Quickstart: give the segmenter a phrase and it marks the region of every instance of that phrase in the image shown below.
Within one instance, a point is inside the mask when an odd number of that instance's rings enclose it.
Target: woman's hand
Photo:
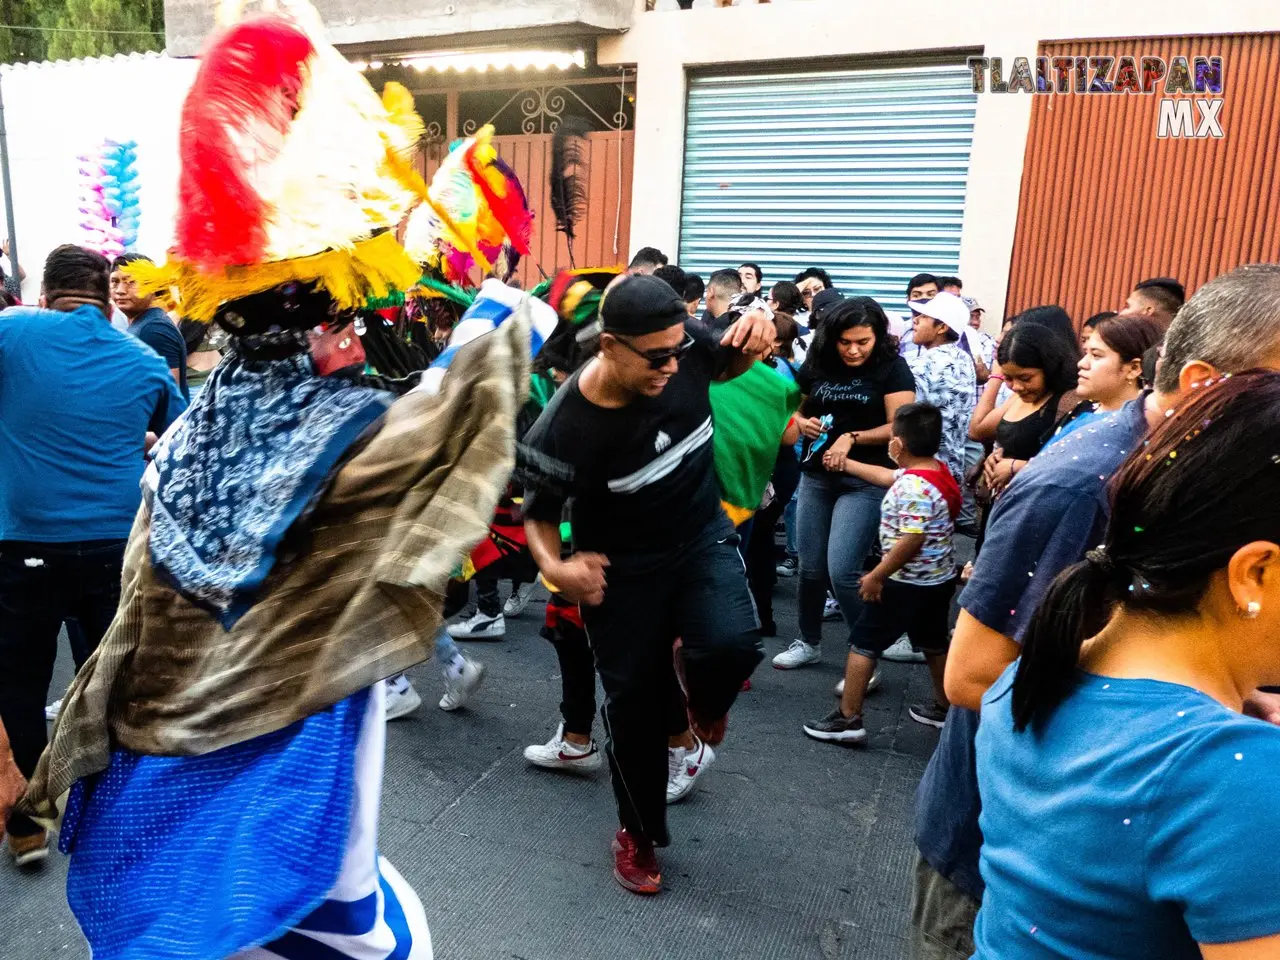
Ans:
[[[853,445],[853,437],[849,434],[843,434],[834,441],[823,454],[823,465],[829,471],[843,473],[845,462]]]
[[[806,418],[797,416],[795,422],[799,429],[802,436],[810,440],[816,440],[822,434],[823,430],[821,419],[817,417]]]
[[[994,495],[1001,493],[1008,485],[1012,479],[1020,462],[1015,460],[1002,458],[994,453],[988,460],[984,475],[988,487]]]

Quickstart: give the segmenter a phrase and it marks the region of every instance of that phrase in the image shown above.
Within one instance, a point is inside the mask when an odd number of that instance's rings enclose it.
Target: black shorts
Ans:
[[[940,584],[925,586],[905,583],[891,579],[885,582],[880,603],[863,603],[861,614],[851,633],[850,646],[852,650],[871,659],[876,659],[905,633],[914,648],[928,655],[943,654],[947,649],[950,606],[957,585],[954,578]]]

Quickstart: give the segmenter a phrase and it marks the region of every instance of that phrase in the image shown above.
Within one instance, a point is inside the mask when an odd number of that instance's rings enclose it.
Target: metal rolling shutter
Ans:
[[[702,275],[749,260],[763,265],[766,284],[790,278],[808,266],[823,266],[847,295],[873,295],[886,309],[903,311],[906,281],[916,272],[956,273],[976,102],[968,69],[960,64],[761,75],[693,75],[689,83],[679,264]]]

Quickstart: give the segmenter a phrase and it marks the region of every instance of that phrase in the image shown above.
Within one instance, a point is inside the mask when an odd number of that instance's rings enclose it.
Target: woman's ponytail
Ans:
[[[1103,547],[1089,552],[1088,559],[1063,571],[1055,580],[1033,616],[1024,635],[1021,655],[1012,690],[1012,707],[1015,730],[1022,731],[1045,720],[1070,693],[1076,679],[1081,648],[1084,641],[1098,632],[1107,621],[1115,595],[1115,570]]]

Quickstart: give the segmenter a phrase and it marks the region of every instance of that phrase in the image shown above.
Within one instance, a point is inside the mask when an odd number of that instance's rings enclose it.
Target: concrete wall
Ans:
[[[25,302],[35,302],[45,256],[58,244],[80,242],[83,232],[79,225],[80,165],[76,157],[101,146],[103,139],[137,140],[141,217],[137,249],[161,261],[172,242],[177,203],[178,133],[182,101],[194,78],[197,62],[150,54],[17,65],[0,69],[11,171],[19,261],[29,276],[23,290]],[[0,225],[0,237],[8,232]]]
[[[1005,57],[1006,67],[1014,56],[1034,56],[1042,40],[1215,34],[1280,30],[1280,4],[1273,0],[1131,0],[1127,3],[1102,0],[1023,4],[973,3],[958,5],[951,0],[906,0],[888,5],[855,0],[779,0],[759,5],[743,0],[731,8],[713,8],[704,0],[689,11],[672,10],[661,0],[656,11],[643,13],[644,0],[637,0],[636,25],[624,36],[601,38],[597,48],[601,64],[634,64],[638,70],[632,250],[648,244],[673,252],[678,246],[687,71],[703,67],[746,65],[766,71],[801,69],[818,59],[896,55],[908,63],[913,53],[938,50],[942,39],[947,50]],[[988,95],[979,96],[959,262],[966,289],[986,305],[988,322],[995,324],[1003,313],[1032,95]],[[815,122],[820,122],[820,104],[815,104]]]
[[[503,40],[514,46],[542,45],[569,35],[626,29],[632,22],[632,0],[314,0],[314,5],[324,20],[330,41],[336,45],[381,50],[430,50],[445,43]],[[166,50],[176,56],[196,56],[213,27],[216,0],[165,0]],[[246,2],[245,9],[265,8],[270,3]]]

